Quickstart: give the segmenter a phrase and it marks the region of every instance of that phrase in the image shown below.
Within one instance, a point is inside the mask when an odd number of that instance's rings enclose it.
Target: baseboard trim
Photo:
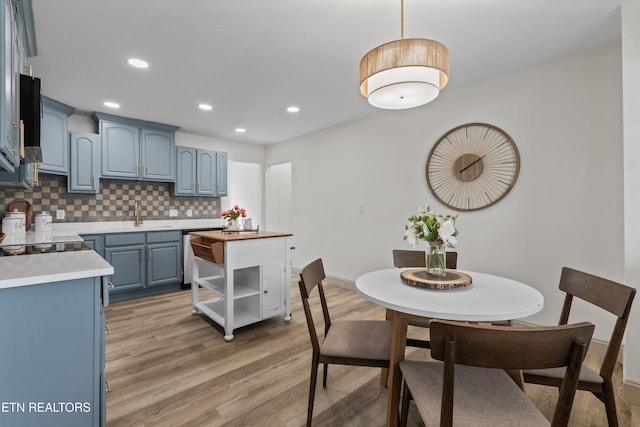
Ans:
[[[326,285],[335,285],[347,289],[351,290],[356,291],[355,281],[342,278],[335,276],[326,276],[324,283]],[[302,270],[301,268],[293,267],[292,270],[292,279],[298,282],[299,278],[298,276]]]
[[[335,285],[339,286],[346,289],[353,290],[357,290],[355,285],[355,281],[349,280],[342,278],[334,276],[327,276],[326,282]]]
[[[625,402],[638,406],[640,406],[640,384],[629,380],[623,380],[623,395]]]

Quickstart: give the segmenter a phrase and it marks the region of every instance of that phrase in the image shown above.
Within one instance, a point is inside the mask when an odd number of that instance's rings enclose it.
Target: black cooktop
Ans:
[[[57,252],[79,251],[92,249],[84,242],[74,242],[72,243],[57,243],[37,245],[23,245],[7,246],[0,248],[0,257],[5,256],[25,255],[42,254]]]

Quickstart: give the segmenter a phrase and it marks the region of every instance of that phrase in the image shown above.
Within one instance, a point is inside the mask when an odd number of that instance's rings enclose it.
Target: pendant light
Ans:
[[[442,44],[433,40],[412,38],[404,39],[404,0],[401,0],[401,39],[383,44],[369,51],[362,59],[360,63],[360,92],[367,98],[369,103],[376,107],[386,109],[406,109],[423,105],[435,99],[448,82],[449,65],[447,48]]]

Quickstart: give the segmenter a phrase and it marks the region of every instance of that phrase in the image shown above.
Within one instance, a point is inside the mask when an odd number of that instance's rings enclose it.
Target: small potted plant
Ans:
[[[246,212],[244,208],[240,208],[237,204],[232,209],[221,212],[221,216],[225,219],[227,229],[232,230],[239,230],[238,218],[246,218]]]
[[[446,257],[445,251],[446,247],[453,248],[457,241],[456,237],[459,233],[455,227],[455,221],[458,215],[448,215],[444,216],[435,214],[428,205],[418,207],[418,215],[413,215],[408,218],[409,222],[405,227],[405,231],[404,240],[406,240],[415,247],[420,240],[426,241],[429,246],[426,252],[427,275],[444,277],[446,274]]]

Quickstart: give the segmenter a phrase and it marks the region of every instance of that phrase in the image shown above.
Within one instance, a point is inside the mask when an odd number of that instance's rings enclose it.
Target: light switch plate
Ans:
[[[187,217],[191,217],[193,216],[193,212],[192,209],[187,209],[186,213]]]
[[[169,214],[170,217],[174,217],[178,216],[178,212],[177,209],[170,209]]]
[[[65,219],[65,211],[60,209],[56,211],[56,219]]]

